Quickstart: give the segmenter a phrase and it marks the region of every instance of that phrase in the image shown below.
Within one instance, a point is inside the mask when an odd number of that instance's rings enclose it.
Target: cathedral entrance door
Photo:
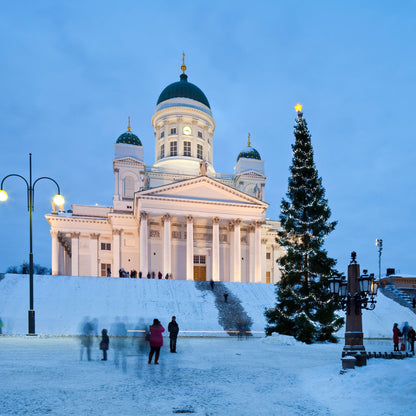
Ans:
[[[206,281],[206,256],[199,255],[195,255],[194,258],[194,280],[202,281]]]

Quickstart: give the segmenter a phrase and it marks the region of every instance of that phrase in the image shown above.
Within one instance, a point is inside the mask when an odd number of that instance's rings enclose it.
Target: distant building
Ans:
[[[120,135],[116,142],[113,163],[115,186],[112,207],[72,205],[72,213],[45,215],[51,227],[52,245],[52,275],[111,276],[118,277],[120,269],[140,272],[143,277],[161,275],[176,279],[276,283],[281,277],[276,262],[282,251],[275,240],[280,223],[264,219],[268,205],[264,200],[266,177],[260,154],[251,145],[249,136],[247,147],[238,155],[233,175],[216,173],[213,164],[213,153],[215,124],[208,99],[197,86],[189,82],[184,63],[180,80],[169,85],[160,94],[152,120],[155,139],[155,164],[147,167],[144,162],[144,148],[139,137],[132,133],[129,120],[127,132]]]
[[[416,290],[416,275],[409,275],[397,273],[396,274],[395,269],[387,269],[386,277],[380,278],[380,285],[383,287],[390,286],[388,285],[394,286],[399,289],[405,289],[403,290],[409,289]]]

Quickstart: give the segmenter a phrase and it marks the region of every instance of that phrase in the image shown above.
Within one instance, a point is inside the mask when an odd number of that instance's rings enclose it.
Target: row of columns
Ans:
[[[65,272],[59,268],[60,263],[67,266],[71,265],[71,274],[75,276],[79,275],[79,242],[80,232],[71,232],[71,256],[63,254],[64,260],[60,254],[62,247],[59,241],[59,233],[51,229],[52,243],[52,274],[56,275]],[[229,224],[230,248],[230,256],[229,260],[230,270],[230,281],[241,282],[241,219],[235,219]],[[261,221],[257,221],[249,225],[249,275],[257,282],[261,282]],[[139,269],[145,277],[148,272],[148,213],[140,212],[139,252]],[[219,227],[221,219],[217,217],[212,217],[212,278],[215,282],[220,280],[220,236]],[[191,214],[185,217],[187,225],[186,252],[186,280],[194,280],[194,235],[193,230],[194,218]],[[168,213],[162,217],[163,229],[163,276],[172,273],[171,266],[171,217]],[[112,253],[113,253],[112,275],[116,277],[121,266],[121,229],[113,229]],[[90,252],[91,263],[90,267],[91,275],[100,276],[99,264],[99,234],[93,232],[90,236]]]
[[[79,242],[80,232],[74,232],[70,233],[71,243],[71,254],[66,250],[60,240],[59,232],[55,230],[51,230],[52,244],[52,275],[65,274],[70,274],[77,277],[80,273],[79,250]],[[90,245],[89,249],[90,255],[90,266],[89,268],[91,276],[99,276],[100,274],[98,258],[99,260],[99,240],[100,234],[96,233],[90,233]],[[121,229],[114,229],[112,245],[113,261],[112,276],[118,276],[121,262],[120,256],[121,252]]]
[[[230,280],[241,282],[241,219],[234,219],[229,228],[230,236]],[[261,282],[261,221],[255,221],[249,228],[249,254],[250,276],[254,276],[254,282]],[[212,278],[215,282],[220,280],[220,250],[219,227],[221,220],[217,217],[212,217]],[[163,275],[171,274],[171,217],[168,213],[162,217],[163,229]],[[193,280],[194,266],[194,248],[193,227],[194,219],[192,215],[186,216],[187,227],[186,250],[186,280]],[[147,226],[148,216],[147,212],[141,212],[140,217],[140,270],[146,275],[148,271],[148,230]]]

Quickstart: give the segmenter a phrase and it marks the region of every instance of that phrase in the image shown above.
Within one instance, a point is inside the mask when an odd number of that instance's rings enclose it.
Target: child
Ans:
[[[105,361],[107,360],[107,351],[109,347],[109,338],[107,334],[107,330],[103,328],[102,333],[102,339],[100,343],[100,348],[103,352],[103,356],[102,360]]]

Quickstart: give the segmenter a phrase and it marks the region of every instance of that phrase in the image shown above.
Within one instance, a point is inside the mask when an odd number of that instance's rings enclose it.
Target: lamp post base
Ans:
[[[33,310],[29,310],[28,313],[28,335],[33,336],[31,335],[36,335],[35,330],[35,311]]]

